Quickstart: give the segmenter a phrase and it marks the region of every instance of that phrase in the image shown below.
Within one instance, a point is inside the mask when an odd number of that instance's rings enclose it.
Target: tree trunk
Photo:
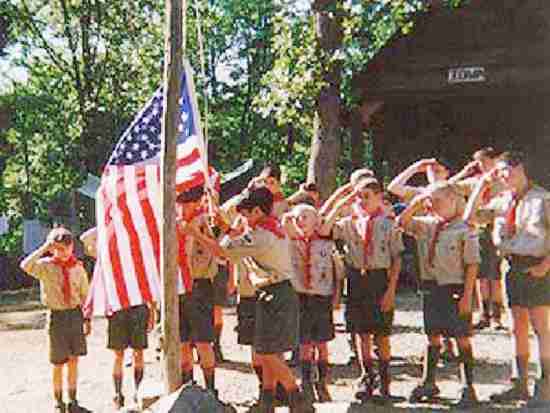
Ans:
[[[341,65],[335,62],[326,62],[324,66],[323,80],[326,84],[322,89],[318,98],[314,124],[314,135],[312,143],[308,169],[308,182],[315,182],[319,188],[322,199],[326,199],[336,187],[337,167],[341,152],[341,101],[340,97]],[[316,0],[312,6],[316,16],[316,28],[318,44],[322,54],[328,58],[332,57],[337,50],[341,48],[343,35],[342,24],[342,0]]]

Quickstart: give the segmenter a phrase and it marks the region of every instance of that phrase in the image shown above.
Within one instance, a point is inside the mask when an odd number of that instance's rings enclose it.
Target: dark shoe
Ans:
[[[409,401],[413,403],[432,400],[437,397],[440,393],[440,389],[434,384],[423,383],[415,388],[411,394]]]
[[[486,329],[491,327],[491,321],[488,319],[482,319],[484,320],[480,320],[474,327],[475,330],[481,330]]]
[[[225,362],[225,359],[222,351],[221,346],[219,342],[215,342],[213,346],[214,353],[215,357],[215,360],[217,364],[220,364]]]
[[[508,403],[520,401],[527,401],[529,398],[529,394],[527,386],[522,386],[519,380],[515,380],[509,388],[499,393],[494,394],[490,396],[490,401],[497,403]]]
[[[322,403],[332,402],[332,398],[328,389],[327,383],[325,382],[318,382],[316,383],[315,384],[315,389],[317,393],[318,401]]]
[[[57,403],[54,408],[54,412],[57,413],[66,413],[66,407],[65,403]]]
[[[471,409],[478,405],[479,405],[479,400],[476,392],[474,386],[467,386],[463,388],[460,400],[455,406],[456,407],[464,409]]]
[[[545,400],[541,399],[542,388],[543,384],[543,380],[540,379],[535,382],[534,392],[532,397],[528,401],[526,407],[529,409],[544,409],[542,408],[550,409],[550,400]]]
[[[275,399],[275,405],[280,406],[287,406],[289,402],[289,397],[287,392],[285,388],[279,383],[277,383],[274,399]]]
[[[372,374],[367,374],[369,375],[364,375],[360,381],[357,392],[355,394],[355,398],[363,402],[368,401],[372,397],[374,390],[378,387],[376,381],[376,377]]]
[[[115,408],[116,409],[118,410],[125,406],[125,399],[123,395],[122,394],[118,394],[114,397],[113,401]]]
[[[312,403],[308,401],[303,393],[297,391],[289,394],[289,413],[314,413],[315,411]]]

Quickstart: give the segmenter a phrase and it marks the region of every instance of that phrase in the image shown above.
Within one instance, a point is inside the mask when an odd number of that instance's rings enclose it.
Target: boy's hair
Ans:
[[[264,167],[260,175],[267,177],[272,177],[276,179],[280,182],[281,178],[281,170],[279,166],[275,164],[271,163],[267,163]]]
[[[499,158],[502,154],[492,147],[485,147],[478,150],[473,154],[472,158],[477,161],[478,161],[484,158],[493,159]]]
[[[374,174],[372,170],[365,168],[361,168],[363,169],[358,169],[353,172],[350,177],[350,182],[352,186],[356,186],[362,179],[373,178]]]
[[[428,189],[432,195],[436,193],[442,192],[449,195],[453,196],[457,202],[457,208],[461,211],[463,211],[465,207],[466,201],[465,197],[463,192],[458,185],[447,181],[439,182],[433,184],[428,187]]]
[[[264,214],[269,215],[272,213],[273,207],[273,195],[269,189],[265,187],[258,187],[250,190],[245,194],[236,206],[237,212],[244,210],[250,211],[256,207],[260,208]]]
[[[176,202],[181,204],[200,201],[204,194],[204,188],[201,186],[196,186],[177,195]]]
[[[316,216],[318,216],[318,212],[315,207],[312,206],[307,204],[299,204],[292,208],[292,215],[297,217],[301,214],[306,212],[314,214]]]
[[[62,226],[58,226],[56,227],[55,227],[48,233],[47,238],[48,241],[63,242],[65,241],[63,240],[73,240],[73,236],[72,232],[68,229]]]
[[[370,189],[375,193],[379,193],[383,191],[383,187],[377,179],[373,177],[364,177],[358,181],[357,184],[360,184],[363,189]]]

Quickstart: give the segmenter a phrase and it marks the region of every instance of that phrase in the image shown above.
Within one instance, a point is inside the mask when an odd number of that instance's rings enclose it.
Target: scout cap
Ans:
[[[367,168],[364,168],[356,170],[351,174],[350,178],[350,182],[352,186],[356,186],[361,180],[368,178],[372,178],[375,176],[374,175],[373,171]]]
[[[67,228],[61,227],[56,227],[50,231],[47,237],[47,241],[52,241],[66,244],[70,244],[73,240],[73,236],[71,232]]]

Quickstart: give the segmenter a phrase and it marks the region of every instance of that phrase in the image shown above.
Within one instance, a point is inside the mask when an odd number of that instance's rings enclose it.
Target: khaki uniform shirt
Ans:
[[[304,258],[306,248],[304,242],[299,240],[291,240],[291,256],[295,274],[292,283],[296,291],[303,294],[329,296],[333,295],[336,281],[341,279],[342,274],[336,270],[336,265],[334,261],[334,253],[336,246],[333,240],[327,239],[319,239],[311,241],[311,288],[306,288],[304,284],[306,271]]]
[[[432,264],[429,263],[430,246],[435,235],[438,221],[434,216],[413,217],[407,231],[418,239],[420,259],[423,266],[422,279],[436,281],[439,285],[464,284],[466,265],[477,264],[481,262],[478,233],[471,228],[460,218],[453,221],[440,232],[435,248],[435,256]]]
[[[336,222],[333,229],[333,240],[343,240],[345,244],[345,260],[348,265],[356,269],[363,270],[388,269],[391,265],[393,260],[399,256],[404,249],[401,233],[393,220],[387,217],[378,217],[374,223],[373,238],[371,241],[373,246],[372,254],[366,261],[364,243],[364,225],[360,225],[360,219],[349,216]]]
[[[216,258],[209,250],[205,248],[198,242],[191,237],[188,236],[186,240],[186,245],[185,245],[188,262],[191,273],[192,279],[208,279],[212,280],[218,272],[218,263]],[[208,230],[207,221],[207,214],[198,216],[194,221],[205,234]]]
[[[290,210],[290,206],[287,200],[284,199],[273,204],[273,209],[272,213],[275,217],[279,218],[284,214]]]
[[[70,288],[71,296],[69,306],[65,302],[63,291],[63,286],[64,278],[62,269],[57,265],[52,262],[52,258],[42,258],[30,265],[29,271],[29,275],[40,280],[42,285],[42,301],[50,310],[64,310],[77,308],[83,304],[87,297],[89,286],[87,273],[82,265],[77,265],[70,270]]]
[[[511,205],[513,195],[509,192],[504,193],[480,211],[484,218],[490,217],[494,218],[493,242],[503,255],[515,255],[539,257],[544,257],[550,255],[550,192],[540,187],[535,186],[526,193],[518,202],[516,210],[515,234],[509,234],[506,222],[506,215]]]
[[[290,256],[290,240],[286,237],[281,239],[271,232],[262,228],[257,228],[237,239],[232,239],[227,236],[223,238],[220,244],[229,259],[238,261],[246,258],[245,263],[253,271],[249,271],[249,279],[254,287],[261,287],[281,282],[287,280],[291,280],[294,276],[294,271]]]

